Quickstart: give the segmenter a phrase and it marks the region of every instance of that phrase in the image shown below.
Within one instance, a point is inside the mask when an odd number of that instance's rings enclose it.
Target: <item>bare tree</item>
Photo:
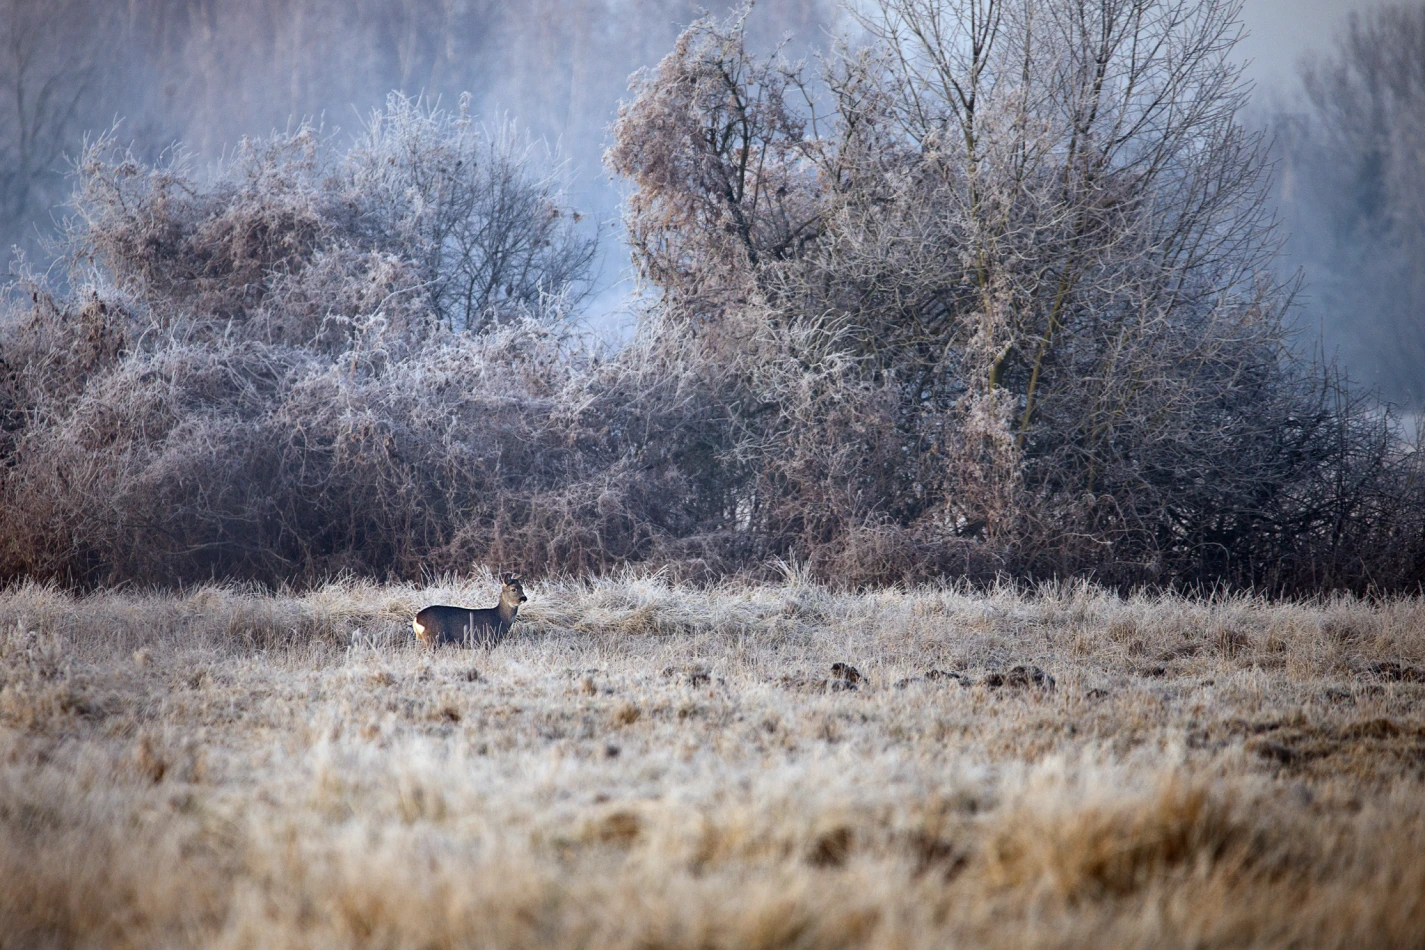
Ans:
[[[351,157],[351,186],[376,242],[417,255],[426,289],[438,317],[453,329],[478,330],[518,305],[531,312],[542,310],[544,297],[575,309],[591,288],[589,277],[596,252],[596,238],[578,225],[582,216],[566,206],[558,163],[546,156],[540,168],[535,146],[509,122],[493,130],[482,130],[469,113],[469,97],[463,97],[456,113],[393,93],[384,109],[373,114]]]

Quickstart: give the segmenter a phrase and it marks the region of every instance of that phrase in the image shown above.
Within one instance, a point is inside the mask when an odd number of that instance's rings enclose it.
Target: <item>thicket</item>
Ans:
[[[1298,362],[1282,328],[1291,292],[1268,277],[1274,242],[1262,143],[1235,121],[1246,92],[1231,58],[1236,2],[1014,0],[959,6],[926,0],[887,0],[861,21],[867,43],[834,51],[818,70],[747,52],[741,18],[699,21],[637,85],[614,130],[608,165],[630,181],[629,240],[647,289],[636,339],[614,351],[580,341],[568,321],[587,285],[593,247],[551,173],[512,133],[482,134],[470,119],[394,97],[346,152],[307,129],[245,145],[216,175],[200,181],[179,156],[148,166],[102,140],[86,151],[57,261],[66,283],[30,276],[0,344],[0,574],[93,583],[127,580],[166,585],[218,576],[303,584],[341,571],[408,577],[482,563],[534,572],[594,572],[636,560],[702,576],[794,559],[822,578],[851,584],[946,576],[1093,576],[1118,586],[1227,583],[1283,591],[1414,588],[1425,563],[1425,510],[1417,455],[1393,436],[1390,419],[1326,367]]]

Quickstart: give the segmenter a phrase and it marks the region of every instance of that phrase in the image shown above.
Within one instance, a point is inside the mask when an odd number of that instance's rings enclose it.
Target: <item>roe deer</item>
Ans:
[[[516,617],[519,606],[527,600],[518,574],[506,572],[500,575],[503,585],[498,605],[492,608],[470,609],[445,605],[430,605],[421,610],[412,621],[414,632],[421,643],[431,648],[449,643],[490,648],[498,644],[508,633]]]

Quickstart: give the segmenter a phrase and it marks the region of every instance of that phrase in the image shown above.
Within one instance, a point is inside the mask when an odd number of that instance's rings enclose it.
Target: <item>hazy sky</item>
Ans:
[[[1299,57],[1309,49],[1324,50],[1328,48],[1335,33],[1343,27],[1350,12],[1367,10],[1384,4],[1387,0],[1245,0],[1243,16],[1249,34],[1240,47],[1242,54],[1254,61],[1251,70],[1252,77],[1266,86],[1292,79]]]

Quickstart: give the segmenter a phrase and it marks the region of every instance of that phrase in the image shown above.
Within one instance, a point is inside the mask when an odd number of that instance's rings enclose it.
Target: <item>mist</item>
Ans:
[[[1414,418],[1425,405],[1425,284],[1420,275],[1425,258],[1419,153],[1425,109],[1425,4],[1384,0],[1248,0],[1242,12],[1247,35],[1239,47],[1256,88],[1249,121],[1266,127],[1274,140],[1277,208],[1284,242],[1275,268],[1283,281],[1300,281],[1293,314],[1299,348],[1342,366],[1358,386],[1370,388]]]
[[[0,241],[34,259],[70,189],[66,165],[86,137],[109,129],[147,162],[179,143],[200,163],[220,159],[245,136],[262,136],[311,120],[327,135],[347,140],[393,90],[452,108],[468,93],[470,109],[491,127],[511,121],[559,167],[570,197],[599,235],[601,262],[592,312],[608,321],[627,291],[619,284],[627,256],[619,244],[619,189],[601,167],[607,132],[634,71],[657,62],[704,6],[688,0],[538,0],[517,4],[478,0],[132,0],[122,5],[94,0],[57,0],[50,4],[0,0],[0,102],[8,141],[0,142]],[[758,44],[770,47],[791,36],[793,55],[824,39],[824,30],[837,18],[832,0],[768,0],[758,4],[748,29]],[[734,4],[711,3],[710,12],[724,12]]]
[[[569,198],[598,240],[597,278],[585,314],[606,331],[632,325],[623,307],[632,289],[620,218],[621,190],[601,163],[609,132],[632,74],[659,61],[702,7],[691,0],[535,0],[517,5],[487,0],[136,0],[120,5],[89,0],[0,0],[0,112],[6,119],[0,143],[0,245],[11,269],[21,258],[42,266],[43,246],[69,193],[68,163],[86,138],[108,130],[150,162],[180,143],[200,165],[224,157],[246,136],[262,136],[308,119],[336,140],[349,138],[393,90],[453,107],[468,93],[471,110],[490,126],[513,121],[559,171]],[[1362,246],[1352,224],[1333,208],[1342,185],[1320,171],[1343,163],[1303,131],[1314,107],[1304,93],[1303,76],[1348,28],[1350,14],[1367,15],[1388,5],[1382,0],[1245,0],[1239,53],[1256,88],[1252,121],[1268,125],[1277,139],[1285,243],[1279,269],[1282,278],[1303,277],[1295,318],[1302,346],[1340,360],[1355,379],[1412,409],[1425,403],[1425,355],[1418,302],[1403,275],[1375,274],[1368,291],[1355,281],[1345,248]],[[848,24],[836,0],[762,0],[747,21],[750,42],[765,49],[787,41],[790,56],[808,55]],[[714,3],[709,10],[723,13],[736,4]]]
[[[1259,92],[1269,96],[1294,90],[1299,84],[1299,74],[1303,58],[1325,50],[1337,34],[1345,28],[1352,13],[1361,14],[1385,6],[1390,0],[1245,0],[1242,13],[1245,35],[1237,50],[1247,65],[1247,76],[1259,84]]]

